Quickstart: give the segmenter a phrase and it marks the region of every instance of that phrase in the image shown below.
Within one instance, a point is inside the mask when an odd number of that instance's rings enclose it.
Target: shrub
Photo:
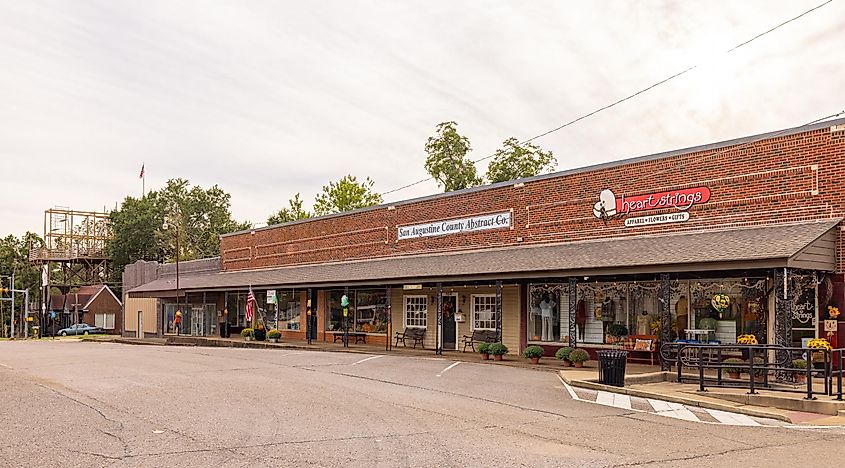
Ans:
[[[524,358],[541,358],[544,354],[544,350],[540,346],[532,345],[524,349],[523,354]]]
[[[607,326],[607,334],[611,336],[617,337],[628,336],[628,330],[626,326],[622,324],[614,323]]]
[[[570,353],[574,350],[570,347],[564,347],[562,348],[561,348],[556,352],[555,357],[560,360],[569,360]]]
[[[806,360],[802,359],[796,359],[792,361],[792,367],[796,369],[805,370],[807,369],[808,365]]]
[[[508,348],[502,343],[494,343],[489,346],[489,354],[494,355],[503,355],[508,353]]]
[[[489,351],[490,343],[482,343],[478,344],[477,349],[478,353],[483,354],[489,354]]]
[[[574,363],[581,363],[585,362],[589,360],[589,354],[584,349],[576,348],[571,351],[569,355],[569,360]]]
[[[254,332],[255,331],[251,328],[244,328],[241,333],[242,336],[245,337],[252,336]]]
[[[272,329],[267,333],[267,337],[273,339],[277,339],[281,338],[282,332],[276,329]]]
[[[744,370],[747,363],[745,360],[738,358],[728,358],[723,361],[723,364],[728,365],[732,364],[738,367],[727,367],[723,370],[730,373],[740,373]]]

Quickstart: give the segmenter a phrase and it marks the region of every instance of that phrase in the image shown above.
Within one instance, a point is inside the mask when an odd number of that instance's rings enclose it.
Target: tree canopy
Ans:
[[[476,168],[473,162],[467,158],[467,154],[472,150],[468,138],[459,134],[456,129],[457,123],[453,121],[439,123],[436,128],[436,135],[428,138],[425,148],[427,155],[425,166],[426,171],[443,187],[446,192],[462,189],[482,184],[482,180],[478,176]]]
[[[41,273],[39,268],[29,262],[29,253],[31,247],[43,246],[43,241],[38,235],[28,232],[21,237],[10,235],[0,239],[0,275],[7,276],[15,275],[15,289],[30,289],[30,301],[39,301],[41,296]]]
[[[355,176],[347,175],[336,182],[331,182],[322,188],[322,192],[316,196],[316,201],[314,206],[314,210],[317,215],[324,215],[334,213],[338,213],[375,205],[382,203],[382,197],[371,189],[375,183],[368,177],[363,181],[359,183]]]
[[[303,207],[303,203],[299,193],[296,193],[294,197],[288,201],[289,207],[280,209],[279,211],[268,217],[267,222],[268,225],[280,224],[284,223],[312,217],[312,213],[306,211]]]
[[[119,275],[125,265],[142,259],[171,262],[176,259],[176,245],[178,236],[179,260],[189,260],[219,255],[219,235],[250,228],[251,223],[239,223],[232,218],[229,194],[216,185],[206,189],[199,186],[192,186],[186,179],[170,179],[162,189],[150,192],[142,198],[127,197],[118,209],[111,212],[113,239],[108,246],[108,251],[114,263],[114,272]]]
[[[557,162],[551,151],[545,151],[531,143],[522,144],[515,138],[511,137],[504,141],[502,148],[498,149],[488,167],[486,178],[490,183],[500,182],[538,175],[545,171],[553,170]]]

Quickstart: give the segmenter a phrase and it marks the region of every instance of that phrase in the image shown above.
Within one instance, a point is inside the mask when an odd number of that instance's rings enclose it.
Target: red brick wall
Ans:
[[[393,210],[385,206],[362,212],[223,237],[220,245],[224,270],[232,270],[483,247],[556,242],[593,238],[764,224],[845,216],[845,131],[831,132],[830,127],[824,128],[711,150],[700,151],[648,161],[632,162],[614,167],[526,182],[523,187],[506,186],[412,202],[395,204]],[[606,225],[591,214],[601,189],[610,188],[618,196],[628,196],[707,185],[711,191],[710,202],[692,207],[690,220],[684,223],[626,228],[620,219],[613,219]],[[513,228],[398,241],[396,227],[507,210],[513,211]],[[845,244],[839,237],[839,271],[845,271],[842,254]],[[636,216],[673,212],[674,210],[637,212]]]

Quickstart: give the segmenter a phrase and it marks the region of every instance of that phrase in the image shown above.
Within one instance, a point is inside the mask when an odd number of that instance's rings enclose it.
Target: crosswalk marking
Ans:
[[[733,425],[754,426],[761,426],[758,422],[745,415],[726,412],[713,409],[705,409],[705,411],[711,415],[721,423]]]
[[[637,412],[654,414],[692,422],[707,424],[718,424],[738,426],[773,427],[782,427],[808,429],[807,427],[794,425],[773,419],[752,417],[742,414],[696,407],[688,407],[682,404],[662,400],[634,397],[624,394],[600,390],[595,390],[573,387],[561,379],[564,387],[573,399]]]

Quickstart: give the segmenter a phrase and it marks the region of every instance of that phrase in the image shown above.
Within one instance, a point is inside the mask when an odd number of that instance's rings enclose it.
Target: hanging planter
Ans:
[[[731,301],[730,297],[725,294],[720,293],[713,296],[711,300],[711,305],[717,312],[722,313],[730,307]]]

